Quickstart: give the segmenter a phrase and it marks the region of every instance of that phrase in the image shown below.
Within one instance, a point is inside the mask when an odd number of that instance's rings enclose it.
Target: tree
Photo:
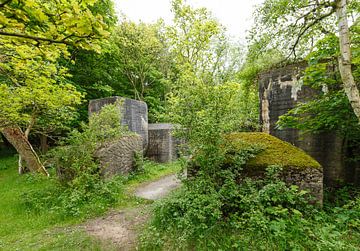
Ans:
[[[170,45],[170,51],[178,68],[176,71],[180,73],[188,71],[192,72],[195,76],[194,77],[206,79],[206,75],[216,72],[217,61],[219,61],[223,55],[224,50],[221,49],[221,42],[225,40],[224,34],[224,29],[211,15],[207,9],[203,8],[193,9],[182,0],[174,0],[172,3],[172,11],[174,14],[173,25],[167,28],[166,36]],[[215,79],[211,77],[209,78],[212,82]]]
[[[305,132],[319,133],[326,131],[336,132],[344,138],[346,142],[350,145],[360,139],[360,126],[344,90],[341,86],[342,81],[338,67],[338,56],[340,52],[339,43],[339,38],[334,34],[329,34],[315,45],[316,49],[307,56],[308,65],[304,72],[303,83],[305,86],[309,86],[316,91],[316,95],[313,95],[310,100],[298,103],[296,107],[285,114],[281,116],[277,124],[279,128],[295,128]],[[360,41],[359,37],[360,33],[356,23],[351,30],[352,38],[353,64],[354,68],[353,73],[356,82],[360,81],[359,68],[359,57]]]
[[[144,23],[136,24],[132,22],[124,20],[116,29],[112,38],[111,42],[116,45],[115,53],[121,66],[121,73],[125,76],[127,81],[132,87],[134,98],[138,100],[144,100],[145,89],[153,84],[154,79],[151,78],[155,70],[157,72],[163,58],[164,50],[165,49],[159,38],[159,32],[161,23],[150,25]]]
[[[12,143],[31,171],[37,171],[48,174],[28,140],[28,135],[40,117],[50,112],[54,113],[64,111],[64,107],[71,109],[71,106],[80,102],[81,95],[73,86],[66,82],[67,72],[66,67],[60,66],[57,60],[61,57],[69,57],[68,46],[75,46],[80,48],[99,51],[98,40],[108,35],[107,28],[101,15],[93,15],[90,8],[96,6],[96,0],[79,1],[73,0],[62,0],[49,2],[44,0],[5,0],[0,3],[0,42],[1,46],[0,73],[0,128],[5,137]],[[20,128],[26,128],[25,132]]]
[[[113,27],[111,36],[108,40],[101,44],[102,50],[101,54],[94,52],[90,52],[83,50],[76,50],[72,57],[76,64],[69,66],[70,72],[73,76],[70,79],[80,92],[85,94],[85,100],[101,98],[111,95],[116,95],[126,97],[133,98],[147,102],[149,109],[149,121],[157,121],[157,115],[163,111],[165,104],[165,96],[167,92],[172,69],[171,58],[167,50],[166,39],[163,31],[164,25],[160,21],[154,24],[136,23],[129,21],[124,18],[119,24]],[[83,115],[82,120],[87,119],[87,104],[84,103],[81,110]]]
[[[253,40],[257,40],[262,36],[270,38],[265,48],[278,47],[290,52],[288,55],[294,58],[303,57],[314,49],[314,45],[316,41],[325,37],[325,35],[338,31],[340,51],[338,64],[344,89],[348,99],[355,114],[360,122],[360,99],[359,90],[354,80],[351,67],[351,53],[348,22],[347,17],[352,12],[357,19],[359,8],[359,2],[356,0],[349,1],[343,0],[312,0],[306,1],[290,0],[266,0],[262,6],[257,10],[257,14],[256,25],[252,33]]]
[[[161,113],[165,104],[165,96],[168,91],[169,81],[172,70],[171,58],[168,49],[164,32],[164,25],[161,20],[153,24],[135,23],[124,19],[116,28],[110,40],[111,46],[110,48],[118,64],[117,68],[124,81],[122,85],[132,93],[132,97],[138,100],[146,101],[149,106],[149,119],[153,121],[157,120],[156,114]],[[122,90],[121,89],[118,82],[112,85],[116,93]]]
[[[237,82],[236,66],[242,58],[239,46],[233,46],[224,35],[224,29],[211,15],[205,8],[193,9],[182,0],[173,0],[172,5],[175,18],[172,26],[167,28],[167,38],[170,45],[170,52],[174,61],[175,69],[175,74],[171,90],[168,96],[170,120],[187,130],[178,130],[182,138],[186,139],[189,151],[193,157],[205,162],[209,174],[218,166],[224,149],[223,144],[223,134],[236,130],[246,130],[248,126],[248,113],[249,109],[245,108],[247,100],[245,100],[243,86]],[[252,100],[256,98],[250,94]]]

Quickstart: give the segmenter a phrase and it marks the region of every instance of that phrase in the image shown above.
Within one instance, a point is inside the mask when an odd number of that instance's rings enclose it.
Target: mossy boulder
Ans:
[[[256,156],[248,161],[242,172],[240,179],[241,180],[246,177],[255,178],[263,178],[267,167],[273,165],[277,165],[283,167],[280,177],[287,185],[296,185],[302,190],[307,190],[315,199],[311,200],[312,203],[316,202],[317,203],[322,204],[323,196],[323,172],[320,164],[310,156],[300,149],[271,135],[264,133],[254,132],[256,133],[234,133],[226,136],[226,144],[229,150],[229,154],[238,152],[242,149],[252,146],[252,147],[256,146],[262,149]],[[230,161],[227,165],[231,165]]]
[[[266,133],[256,132],[247,133],[246,131],[241,133],[235,133],[227,135],[226,138],[227,143],[229,144],[233,151],[239,150],[251,145],[255,145],[263,149],[263,150],[247,163],[247,167],[252,168],[259,169],[263,169],[271,165],[278,165],[283,167],[284,169],[289,168],[301,169],[306,168],[311,168],[322,169],[321,165],[315,160],[310,156],[300,149],[292,145]]]

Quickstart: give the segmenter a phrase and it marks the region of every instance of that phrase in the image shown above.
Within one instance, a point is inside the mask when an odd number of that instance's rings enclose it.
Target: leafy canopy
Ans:
[[[90,8],[96,6],[97,0],[78,1],[72,0],[45,1],[41,0],[7,0],[0,3],[0,42],[1,46],[0,71],[0,127],[17,126],[25,126],[34,123],[36,119],[47,114],[62,113],[67,113],[71,106],[80,102],[81,95],[66,81],[67,73],[67,68],[58,64],[59,57],[69,58],[68,47],[71,45],[90,50],[100,51],[98,39],[108,35],[107,27],[101,15],[94,15]]]

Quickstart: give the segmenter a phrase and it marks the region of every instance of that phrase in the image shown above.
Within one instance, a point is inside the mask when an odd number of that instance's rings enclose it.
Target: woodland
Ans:
[[[281,165],[268,165],[265,178],[256,180],[240,176],[247,163],[265,150],[256,144],[242,146],[234,152],[226,144],[226,135],[233,133],[260,132],[259,74],[270,70],[299,62],[306,63],[302,84],[315,89],[317,94],[307,102],[301,102],[279,118],[277,129],[293,128],[305,133],[317,134],[326,132],[339,135],[356,149],[347,165],[356,165],[360,169],[360,69],[360,0],[264,0],[253,13],[254,25],[248,33],[246,45],[227,36],[226,29],[206,8],[194,8],[185,0],[171,0],[172,24],[167,24],[161,19],[154,23],[132,22],[125,16],[116,16],[113,0],[0,0],[0,250],[119,250],[119,243],[94,237],[81,227],[88,221],[115,211],[146,207],[147,220],[136,231],[135,241],[126,250],[360,250],[360,186],[340,180],[336,186],[324,186],[323,205],[309,203],[309,192],[287,184],[280,179]],[[93,116],[88,116],[89,100],[118,96],[147,102],[149,123],[173,123],[182,127],[174,133],[187,141],[179,160],[164,165],[136,155],[134,171],[105,180],[99,171],[99,164],[92,155],[99,144],[131,134],[120,122],[121,116],[114,105],[109,105]],[[140,199],[132,195],[135,188],[176,172],[183,185],[163,199],[155,201]],[[197,174],[188,179],[182,174],[195,166]]]

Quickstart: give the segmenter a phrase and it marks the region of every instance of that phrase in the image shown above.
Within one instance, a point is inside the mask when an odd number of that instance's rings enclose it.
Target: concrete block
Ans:
[[[119,108],[119,112],[121,112],[122,116],[122,121],[121,119],[122,124],[127,126],[129,130],[138,134],[142,137],[143,144],[143,149],[147,149],[148,139],[148,111],[146,102],[126,98],[116,96],[94,100],[90,100],[88,110],[89,114],[100,111],[100,110],[104,105],[113,104],[118,101],[120,101],[121,105]]]
[[[115,175],[123,174],[127,174],[133,170],[135,166],[135,154],[138,153],[142,154],[142,138],[138,135],[132,135],[130,136],[125,136],[117,140],[103,143],[98,148],[94,153],[94,157],[99,160],[102,175],[107,178],[111,177]]]
[[[178,148],[180,141],[173,136],[172,133],[174,129],[174,125],[165,123],[161,123],[157,124],[148,124],[148,134],[149,138],[148,147],[146,155],[149,159],[162,163],[170,162],[176,160],[179,154],[178,152]]]

